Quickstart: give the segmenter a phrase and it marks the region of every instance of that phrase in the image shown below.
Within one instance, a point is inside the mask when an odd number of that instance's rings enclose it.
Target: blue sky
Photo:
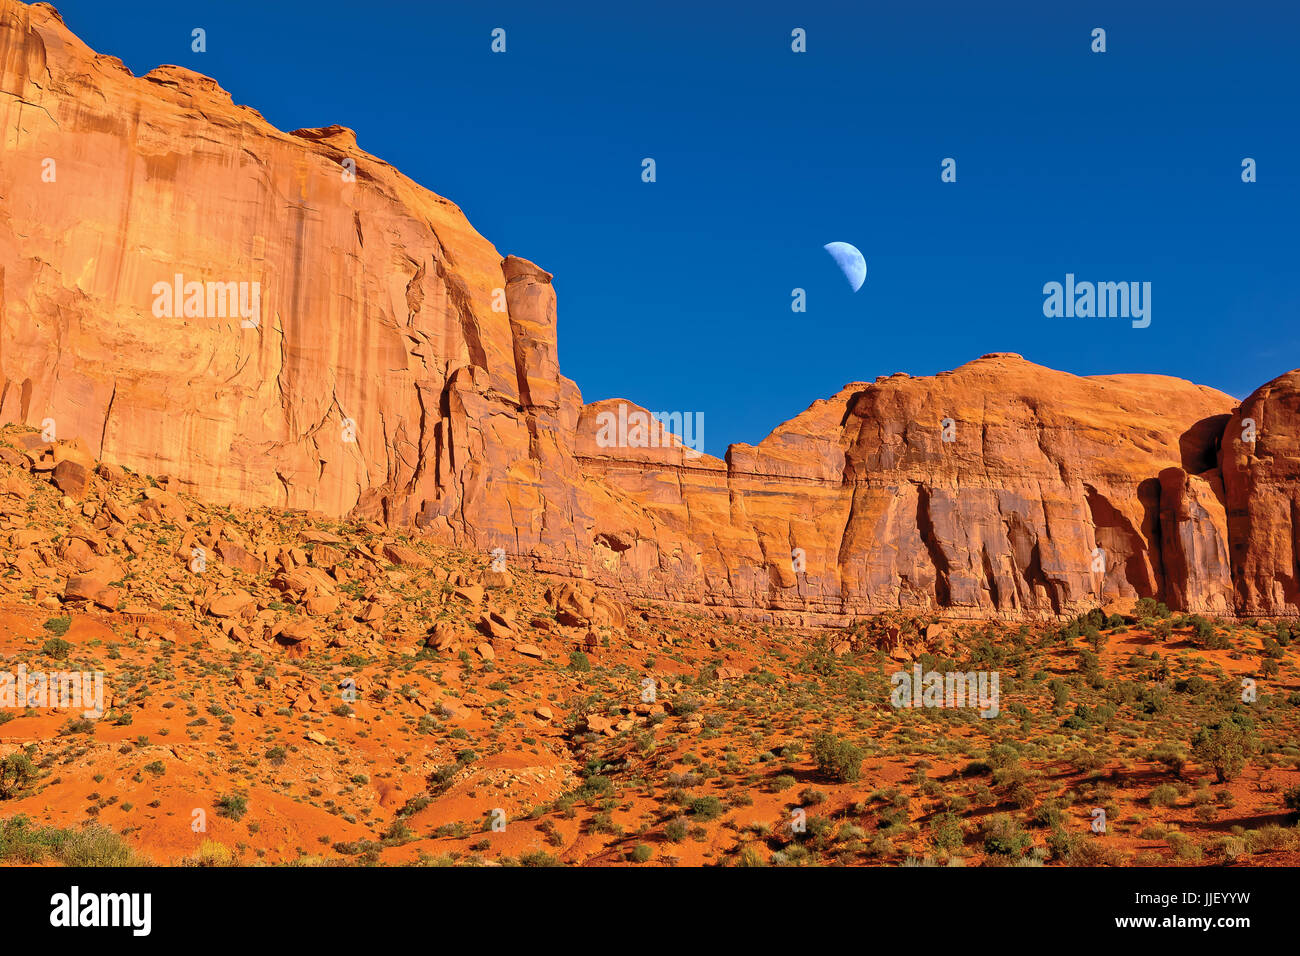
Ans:
[[[356,129],[360,145],[456,203],[500,251],[530,258],[557,276],[561,368],[591,400],[619,396],[653,409],[705,413],[705,449],[720,455],[732,441],[757,442],[774,427],[845,384],[899,371],[930,375],[992,351],[1016,351],[1041,364],[1084,374],[1136,371],[1177,375],[1239,396],[1300,363],[1298,254],[1297,7],[1293,3],[1117,2],[718,3],[571,4],[195,0],[60,0],[64,20],[94,49],[120,56],[137,74],[173,62],[204,72],[282,129],[340,124]],[[1152,325],[1136,330],[1124,319],[1044,318],[1042,286],[1069,273],[1083,280],[1152,282]],[[855,295],[822,247],[830,241],[851,242],[867,257],[868,281]],[[192,28],[207,30],[207,53],[190,52]],[[944,157],[957,159],[957,183],[939,181]],[[790,51],[793,28],[806,29],[808,53]],[[1258,182],[1240,181],[1244,157],[1258,161]],[[489,51],[495,27],[506,29],[507,53]],[[1107,53],[1090,51],[1094,27],[1106,29]],[[656,159],[657,183],[640,180],[644,157]],[[806,289],[807,312],[790,311],[794,288]]]

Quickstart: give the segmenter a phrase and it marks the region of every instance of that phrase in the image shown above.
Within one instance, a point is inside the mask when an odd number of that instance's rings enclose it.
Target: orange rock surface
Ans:
[[[35,423],[52,420],[60,437],[84,436],[98,457],[174,479],[180,487],[223,502],[345,512],[355,508],[402,523],[419,516],[434,527],[474,529],[474,538],[519,548],[539,542],[543,525],[572,524],[571,503],[539,494],[540,472],[563,467],[555,437],[562,432],[561,401],[576,410],[578,391],[558,374],[550,276],[522,260],[502,258],[469,224],[461,210],[358,148],[353,131],[338,127],[281,133],[206,77],[168,65],[137,79],[115,58],[94,53],[72,34],[49,5],[0,5],[0,123],[5,133],[5,161],[0,172],[0,295],[5,303],[0,354],[0,419]],[[230,283],[259,289],[257,316],[247,319],[207,285]],[[158,302],[177,277],[205,285],[195,300]]]
[[[1242,613],[1294,615],[1300,602],[1299,559],[1300,553],[1300,369],[1283,375],[1260,387],[1236,409],[1224,432],[1221,461],[1231,544],[1232,572],[1239,609]]]
[[[722,460],[666,440],[635,447],[600,441],[600,416],[625,402],[587,404],[557,364],[557,302],[550,274],[524,259],[499,254],[456,207],[359,148],[353,132],[338,126],[282,133],[207,77],[170,65],[135,78],[118,59],[89,50],[48,5],[0,2],[0,121],[6,150],[0,181],[0,418],[83,440],[92,458],[170,480],[167,487],[223,504],[301,509],[412,528],[455,547],[502,551],[545,570],[587,578],[626,594],[790,616],[809,623],[890,609],[1015,618],[1069,613],[1115,599],[1152,596],[1189,611],[1295,614],[1296,400],[1292,378],[1274,381],[1236,412],[1230,396],[1176,379],[1153,375],[1070,376],[1001,352],[931,378],[898,375],[848,386],[779,427],[757,446],[732,445]],[[85,487],[84,463],[44,463],[73,500]],[[1243,416],[1268,422],[1252,453],[1230,440]]]
[[[1000,352],[938,376],[917,378],[901,374],[850,386],[781,426],[757,446],[732,445],[725,463],[705,456],[691,462],[676,449],[640,449],[635,459],[579,442],[584,471],[601,477],[640,505],[612,517],[602,508],[595,522],[596,539],[625,542],[605,559],[606,571],[634,594],[643,580],[668,580],[669,595],[701,589],[715,603],[851,614],[898,608],[1007,616],[1062,613],[1125,597],[1170,596],[1189,610],[1230,610],[1226,525],[1213,465],[1219,432],[1235,401],[1228,395],[1172,378],[1144,375],[1079,377],[1034,365],[1015,355]],[[691,541],[713,545],[696,549],[696,566],[681,558]]]

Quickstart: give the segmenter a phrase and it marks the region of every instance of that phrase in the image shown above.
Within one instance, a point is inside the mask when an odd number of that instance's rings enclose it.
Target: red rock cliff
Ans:
[[[170,65],[137,79],[115,58],[95,54],[70,33],[50,6],[6,2],[0,6],[0,118],[6,145],[0,175],[0,292],[4,305],[0,358],[0,419],[38,424],[50,418],[61,436],[83,435],[100,457],[174,480],[183,489],[223,502],[376,514],[401,523],[414,520],[475,545],[574,547],[579,514],[569,485],[576,479],[559,441],[576,419],[581,396],[556,363],[554,298],[549,275],[522,259],[505,259],[473,229],[459,209],[358,148],[352,131],[339,127],[282,133],[207,78]],[[259,313],[250,318],[233,307],[242,292],[249,305],[254,289]],[[543,472],[555,476],[543,495]]]
[[[1233,579],[1239,612],[1251,614],[1295,614],[1300,603],[1300,369],[1280,376],[1256,390],[1233,414],[1225,430],[1221,452],[1221,466],[1226,497]]]
[[[578,429],[582,469],[625,493],[640,508],[597,510],[596,537],[624,543],[604,556],[606,569],[626,590],[659,576],[680,596],[701,591],[711,601],[845,614],[895,607],[1007,616],[1062,614],[1119,598],[1160,597],[1191,610],[1222,613],[1233,609],[1222,489],[1213,466],[1222,429],[1235,400],[1211,389],[1160,376],[1124,375],[1083,378],[1037,366],[1016,355],[997,353],[935,377],[888,376],[872,384],[853,384],[784,425],[757,446],[732,445],[726,460],[684,458],[678,449],[641,450],[634,465],[624,451],[595,448],[593,414],[608,405],[589,406]]]
[[[577,386],[558,371],[556,298],[549,274],[526,260],[499,255],[457,208],[364,151],[342,126],[282,133],[200,74],[168,65],[141,77],[81,44],[49,5],[0,0],[0,422],[51,423],[60,437],[82,436],[101,458],[160,476],[208,500],[380,517],[470,548],[504,547],[511,554],[645,596],[818,617],[901,609],[1015,617],[1071,613],[1116,597],[1156,596],[1179,608],[1209,612],[1296,613],[1296,380],[1284,375],[1235,411],[1230,396],[1176,379],[1138,374],[1079,378],[999,353],[931,378],[894,377],[849,386],[779,427],[758,446],[732,445],[723,461],[667,441],[636,449],[600,441],[600,416],[619,401],[584,406]],[[1266,424],[1251,449],[1235,441],[1243,416]]]

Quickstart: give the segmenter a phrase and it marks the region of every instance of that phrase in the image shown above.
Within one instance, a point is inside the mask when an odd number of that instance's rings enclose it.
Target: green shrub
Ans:
[[[614,791],[614,781],[607,777],[595,774],[586,778],[577,791],[578,798],[586,800],[612,795]]]
[[[768,865],[756,848],[750,845],[746,845],[741,850],[737,858],[735,865],[739,867],[762,867]]]
[[[18,751],[7,756],[0,760],[0,799],[9,799],[28,787],[36,775],[36,768],[25,751]]]
[[[67,658],[72,646],[69,642],[58,637],[45,641],[40,651],[47,656],[59,660],[63,660]]]
[[[1239,714],[1210,725],[1201,727],[1192,739],[1192,753],[1195,758],[1215,771],[1217,782],[1221,783],[1229,781],[1239,775],[1258,748],[1258,742],[1254,733],[1253,721],[1246,714]]]
[[[937,849],[948,851],[954,851],[963,846],[965,835],[961,820],[953,813],[944,813],[936,817],[931,832],[932,841]]]
[[[52,860],[67,866],[103,867],[114,866],[138,866],[147,865],[123,841],[121,837],[99,824],[88,824],[80,830],[66,830],[49,827],[33,828],[30,819],[22,815],[0,822],[0,861],[9,864],[38,864]]]
[[[726,810],[719,797],[712,795],[692,797],[686,804],[688,811],[695,817],[703,821],[714,820]]]
[[[63,616],[48,619],[44,624],[44,629],[57,637],[62,637],[69,629],[71,622],[71,616]]]
[[[247,811],[248,796],[243,794],[232,793],[220,796],[216,802],[215,806],[217,814],[237,821],[243,817]]]
[[[1161,619],[1170,617],[1170,609],[1162,602],[1158,602],[1152,598],[1146,597],[1138,600],[1134,608],[1134,615],[1140,619],[1157,618]]]
[[[1036,809],[1033,817],[1033,821],[1035,825],[1053,829],[1058,828],[1062,825],[1063,819],[1062,811],[1055,801],[1047,801]]]
[[[1069,686],[1059,679],[1052,679],[1048,685],[1049,689],[1052,693],[1054,706],[1059,710],[1067,706],[1069,699]]]
[[[1283,795],[1284,806],[1293,811],[1300,812],[1300,786],[1294,786],[1285,791]]]
[[[813,742],[812,753],[820,773],[834,780],[842,782],[854,782],[860,778],[861,764],[865,755],[859,747],[830,733],[818,734]]]
[[[526,867],[557,867],[561,865],[558,857],[538,849],[525,852],[518,858],[519,865]]]
[[[94,734],[96,725],[94,721],[84,718],[71,718],[60,728],[58,732],[60,736],[68,736],[79,733],[90,735]]]
[[[1173,832],[1168,834],[1167,841],[1176,859],[1195,861],[1201,859],[1202,849],[1188,837],[1180,832]]]
[[[1148,799],[1151,806],[1156,807],[1171,807],[1176,805],[1179,797],[1178,789],[1171,784],[1162,784],[1153,789]]]
[[[981,824],[980,834],[986,853],[1016,857],[1022,856],[1032,843],[1031,838],[1022,830],[1017,822],[1006,814],[997,814],[985,819]]]
[[[120,867],[141,866],[143,862],[118,834],[99,824],[89,824],[80,830],[72,832],[59,848],[58,856],[65,866],[82,867]]]

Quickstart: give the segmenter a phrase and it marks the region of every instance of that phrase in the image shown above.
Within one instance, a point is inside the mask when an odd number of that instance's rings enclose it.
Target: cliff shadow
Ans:
[[[1180,459],[1182,469],[1189,474],[1199,475],[1205,472],[1218,467],[1218,458],[1224,432],[1231,417],[1231,414],[1220,414],[1201,419],[1185,431],[1179,438]]]

